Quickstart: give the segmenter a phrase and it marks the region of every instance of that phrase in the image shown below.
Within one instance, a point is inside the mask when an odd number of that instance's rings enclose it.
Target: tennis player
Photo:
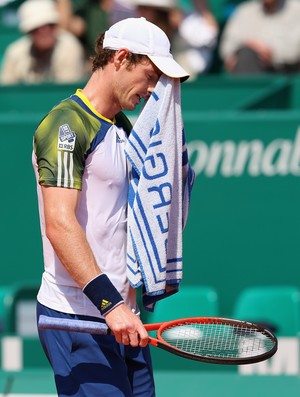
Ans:
[[[174,78],[187,79],[189,74],[171,57],[169,39],[160,28],[142,18],[129,18],[115,24],[97,39],[92,74],[85,87],[53,108],[40,123],[34,135],[33,164],[36,175],[41,230],[44,256],[44,271],[37,299],[37,316],[42,315],[106,322],[115,336],[99,336],[52,330],[39,331],[40,340],[54,372],[58,396],[107,397],[155,396],[155,392],[147,332],[140,319],[134,289],[130,287],[126,275],[126,214],[128,187],[128,170],[123,149],[132,126],[121,110],[134,110],[139,103],[150,95],[162,73]]]

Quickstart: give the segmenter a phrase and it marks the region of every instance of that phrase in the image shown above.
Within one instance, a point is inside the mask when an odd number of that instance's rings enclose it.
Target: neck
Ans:
[[[88,99],[94,108],[102,115],[106,118],[113,120],[115,116],[121,109],[115,101],[114,98],[112,88],[112,82],[110,78],[109,79],[110,74],[106,73],[106,69],[102,69],[94,72],[91,77],[82,91],[83,93]]]

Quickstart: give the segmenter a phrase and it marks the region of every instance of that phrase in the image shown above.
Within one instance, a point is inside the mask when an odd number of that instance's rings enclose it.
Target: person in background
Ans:
[[[77,6],[78,1],[80,1],[81,5],[81,0],[77,1],[67,0],[56,0],[57,8],[59,15],[59,26],[63,29],[69,31],[73,34],[78,38],[82,36],[86,28],[86,24],[84,20],[79,16],[75,14],[75,10]]]
[[[232,15],[227,21],[220,40],[220,57],[223,62],[225,70],[230,73],[241,74],[278,73],[286,73],[299,72],[300,60],[300,4],[299,0],[253,0],[242,3],[238,6]]]
[[[67,0],[56,0],[61,17],[61,26],[68,30],[80,40],[85,49],[87,58],[90,58],[93,54],[96,40],[99,31],[104,31],[113,24],[123,19],[134,16],[134,9],[129,0],[79,0],[75,1]]]
[[[217,22],[208,5],[206,0],[193,0],[194,9],[186,14],[177,4],[176,0],[131,0],[136,8],[136,12],[137,16],[143,16],[148,20],[158,25],[167,35],[171,41],[173,56],[190,74],[190,81],[194,79],[200,74],[206,73],[210,68],[217,42],[219,31],[219,27]]]
[[[1,84],[5,85],[20,84],[32,84],[48,82],[59,83],[70,83],[86,79],[87,77],[87,61],[82,46],[76,37],[69,32],[62,30],[58,27],[59,19],[59,15],[55,3],[51,0],[27,0],[18,8],[19,26],[24,35],[8,46],[3,57],[0,79]]]

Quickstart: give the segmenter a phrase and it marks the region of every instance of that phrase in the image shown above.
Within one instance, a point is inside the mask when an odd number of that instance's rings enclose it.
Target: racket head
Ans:
[[[276,353],[278,346],[278,342],[276,336],[268,330],[256,324],[245,321],[225,318],[213,317],[196,317],[171,321],[160,324],[156,334],[157,346],[182,357],[198,361],[217,364],[238,365],[256,363],[267,359],[271,357]]]

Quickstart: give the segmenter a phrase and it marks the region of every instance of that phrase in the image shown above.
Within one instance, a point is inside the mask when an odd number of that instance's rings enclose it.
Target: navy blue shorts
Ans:
[[[112,335],[100,335],[52,330],[39,331],[40,340],[54,372],[57,391],[59,397],[130,397],[155,397],[153,374],[149,346],[145,348],[125,346],[117,343]],[[38,303],[37,308],[37,317],[42,314],[53,317],[68,318],[74,318],[83,320],[102,321],[94,317],[71,315],[50,309]]]

